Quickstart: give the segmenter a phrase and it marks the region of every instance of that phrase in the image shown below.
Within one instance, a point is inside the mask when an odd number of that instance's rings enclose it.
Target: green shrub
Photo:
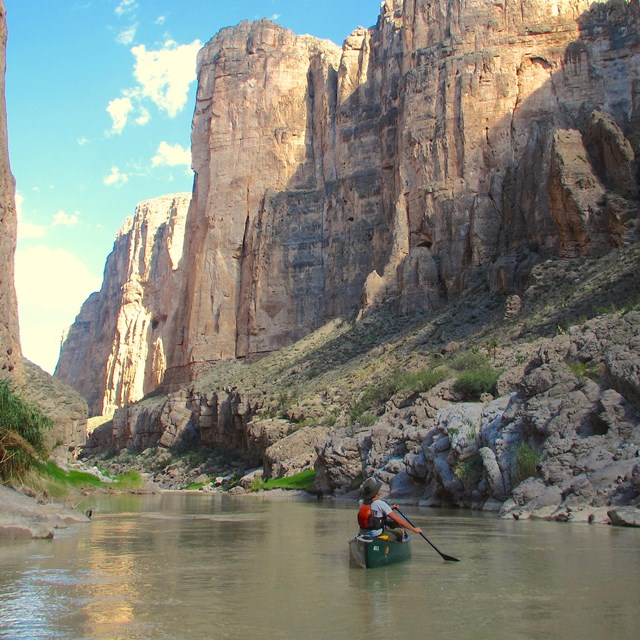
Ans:
[[[130,470],[116,477],[116,479],[112,486],[116,489],[123,491],[132,491],[141,489],[144,484],[144,480],[139,472],[134,470]]]
[[[466,459],[457,462],[453,470],[455,476],[466,485],[474,486],[478,483],[481,477],[483,469],[483,465],[482,458],[478,452]]]
[[[512,483],[514,487],[524,480],[530,477],[539,477],[538,466],[542,459],[542,455],[537,449],[527,442],[521,442],[516,449],[513,463],[512,474]]]
[[[485,365],[480,367],[461,372],[457,377],[454,383],[454,389],[463,396],[463,400],[477,400],[485,393],[495,394],[497,382],[502,372],[488,365]]]
[[[44,415],[39,408],[28,403],[19,396],[12,385],[8,380],[1,380],[0,385],[0,479],[6,483],[20,480],[27,472],[35,462],[46,459],[48,455],[45,444],[45,432],[53,427],[52,421]]]
[[[399,380],[399,390],[406,391],[412,393],[422,393],[427,391],[446,379],[448,376],[445,368],[441,367],[433,369],[425,369],[413,372],[401,373]]]
[[[456,371],[476,370],[490,365],[487,356],[475,351],[465,351],[454,354],[449,363],[449,366]]]
[[[412,372],[394,371],[386,378],[377,383],[368,386],[350,411],[351,422],[358,422],[362,424],[372,424],[375,419],[375,409],[381,407],[396,394],[400,392],[419,393],[427,391],[448,377],[445,370],[442,366],[435,369],[424,369]],[[373,418],[365,414],[373,413]]]

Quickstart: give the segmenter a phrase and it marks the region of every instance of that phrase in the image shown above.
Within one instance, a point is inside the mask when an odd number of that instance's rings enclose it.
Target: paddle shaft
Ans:
[[[446,561],[459,562],[459,559],[456,558],[443,553],[429,540],[427,538],[423,533],[420,533],[421,537]],[[398,509],[396,509],[401,516],[412,526],[415,527],[409,518],[402,512]]]

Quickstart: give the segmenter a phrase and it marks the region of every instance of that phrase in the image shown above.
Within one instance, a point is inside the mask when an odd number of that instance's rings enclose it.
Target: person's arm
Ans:
[[[386,516],[395,522],[402,527],[414,533],[418,534],[422,534],[423,532],[421,528],[414,527],[395,511],[396,508],[394,504],[393,510]]]

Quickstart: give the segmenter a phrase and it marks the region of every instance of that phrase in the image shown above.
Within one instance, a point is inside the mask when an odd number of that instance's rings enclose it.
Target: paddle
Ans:
[[[460,560],[452,556],[450,556],[439,551],[435,545],[429,541],[423,533],[420,533],[421,537],[424,538],[427,543],[446,561],[459,562]],[[404,513],[399,510],[397,506],[392,507],[397,510],[400,515],[412,526],[415,526]]]

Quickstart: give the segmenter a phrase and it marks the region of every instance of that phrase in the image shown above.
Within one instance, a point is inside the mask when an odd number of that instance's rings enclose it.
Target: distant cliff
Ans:
[[[179,265],[183,249],[185,221],[191,194],[186,193],[164,196],[139,203],[133,216],[127,219],[117,235],[112,252],[107,259],[102,288],[88,298],[64,339],[54,377],[71,385],[85,397],[93,414],[108,414],[115,408],[140,399],[145,394],[156,389],[163,379],[166,367],[166,348],[174,343],[172,318],[183,283]]]
[[[448,0],[385,1],[375,27],[355,30],[340,48],[330,42],[295,34],[269,21],[247,22],[221,31],[201,50],[198,60],[198,88],[192,131],[192,160],[196,178],[187,220],[180,278],[160,311],[142,312],[146,325],[131,330],[131,298],[111,292],[108,313],[101,311],[104,299],[88,299],[64,346],[57,375],[81,390],[96,413],[137,399],[164,378],[168,389],[192,381],[201,362],[258,356],[287,346],[333,318],[353,318],[384,302],[393,302],[399,315],[440,309],[477,282],[500,294],[521,293],[533,265],[547,258],[594,256],[639,239],[638,154],[640,150],[640,13],[638,0],[592,4],[587,0],[540,2],[476,0],[462,4]],[[129,319],[116,328],[118,314]],[[129,290],[139,297],[138,283]]]
[[[21,351],[19,337],[18,311],[14,280],[14,258],[16,246],[17,222],[15,203],[15,184],[10,168],[8,146],[7,121],[5,99],[6,39],[7,41],[6,13],[3,0],[0,0],[0,147],[0,377],[21,378]]]

